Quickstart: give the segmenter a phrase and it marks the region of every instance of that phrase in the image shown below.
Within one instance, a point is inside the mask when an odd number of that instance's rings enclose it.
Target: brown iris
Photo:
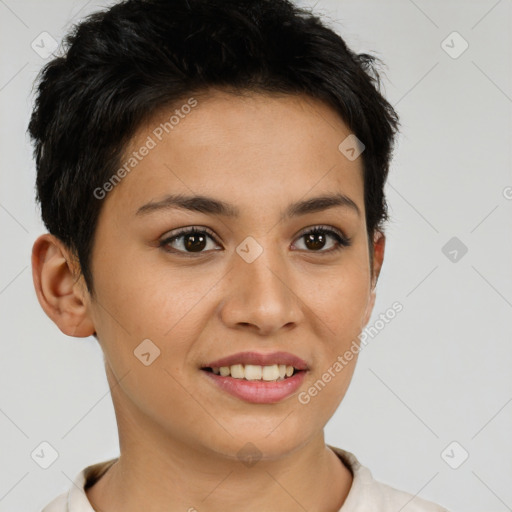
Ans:
[[[306,236],[305,241],[306,246],[310,249],[315,250],[321,249],[324,247],[325,243],[325,235],[322,233],[311,233]]]
[[[184,245],[187,250],[193,252],[199,252],[203,250],[206,245],[206,235],[195,233],[184,235]]]

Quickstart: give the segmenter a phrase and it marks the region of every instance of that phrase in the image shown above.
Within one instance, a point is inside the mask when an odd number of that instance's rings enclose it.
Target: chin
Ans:
[[[291,419],[296,413],[288,411],[284,414],[276,415],[263,419],[259,416],[251,417],[247,414],[242,415],[235,421],[220,421],[227,431],[220,428],[216,431],[222,435],[215,438],[210,437],[208,448],[230,459],[237,459],[242,461],[246,458],[250,459],[273,460],[281,458],[303,446],[312,437],[316,431],[321,431],[322,426],[319,425],[316,429],[303,424],[299,426],[298,417]]]

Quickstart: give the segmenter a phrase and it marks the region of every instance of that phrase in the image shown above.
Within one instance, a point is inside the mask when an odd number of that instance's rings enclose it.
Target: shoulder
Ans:
[[[68,493],[66,492],[61,494],[55,498],[43,508],[41,512],[67,512],[67,497]]]
[[[395,512],[400,509],[403,512],[448,512],[445,508],[432,502],[428,501],[375,480],[372,475],[369,469],[363,466],[352,453],[346,451],[332,446],[329,446],[353,473],[353,483],[345,502],[339,512],[361,512],[369,510],[378,510],[381,512]]]
[[[118,459],[116,458],[106,461],[97,463],[86,467],[76,476],[69,490],[59,495],[44,507],[40,512],[95,512],[88,500],[85,490],[96,482]]]

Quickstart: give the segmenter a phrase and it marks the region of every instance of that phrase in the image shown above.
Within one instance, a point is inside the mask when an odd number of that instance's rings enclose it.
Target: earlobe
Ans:
[[[70,253],[61,241],[51,234],[44,234],[37,238],[32,248],[32,271],[34,286],[39,303],[47,315],[59,328],[65,335],[77,337],[86,337],[92,335],[95,331],[87,306],[87,292],[82,289],[77,279],[77,270]]]

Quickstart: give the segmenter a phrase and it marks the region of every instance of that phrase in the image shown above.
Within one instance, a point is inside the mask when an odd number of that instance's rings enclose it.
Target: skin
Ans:
[[[365,217],[362,158],[350,162],[337,147],[351,133],[336,112],[322,102],[306,96],[233,95],[218,90],[197,98],[199,104],[105,197],[97,227],[92,256],[95,297],[88,292],[72,254],[51,234],[40,235],[33,247],[33,276],[38,299],[47,314],[65,334],[82,338],[95,333],[103,351],[119,431],[120,459],[86,494],[97,511],[219,511],[243,509],[247,512],[265,510],[294,511],[338,511],[352,484],[352,474],[325,444],[323,429],[347,392],[357,356],[306,404],[299,403],[297,394],[308,389],[350,346],[370,319],[375,299],[375,285],[383,262],[385,237],[375,232],[373,269],[371,273]],[[216,388],[200,368],[207,363],[240,351],[273,352],[288,351],[306,360],[309,369],[298,393],[276,404],[249,404]],[[164,209],[136,216],[137,209],[170,193],[201,194],[228,202],[241,209],[238,219],[176,209]],[[280,221],[280,215],[290,203],[336,192],[347,195],[358,207],[361,215],[348,207],[336,207]],[[216,238],[208,238],[202,253],[187,253],[185,236],[170,245],[181,254],[168,252],[158,244],[181,227],[209,228]],[[302,232],[317,225],[340,229],[352,241],[350,246],[327,252],[338,244],[330,234],[318,248],[308,246]],[[126,154],[142,146],[156,126],[170,117],[166,108],[138,130]],[[137,346],[148,337],[162,351],[148,367],[133,355]],[[256,260],[248,264],[235,250],[250,235],[264,250]],[[250,441],[261,452],[261,460],[248,468],[236,455]]]

